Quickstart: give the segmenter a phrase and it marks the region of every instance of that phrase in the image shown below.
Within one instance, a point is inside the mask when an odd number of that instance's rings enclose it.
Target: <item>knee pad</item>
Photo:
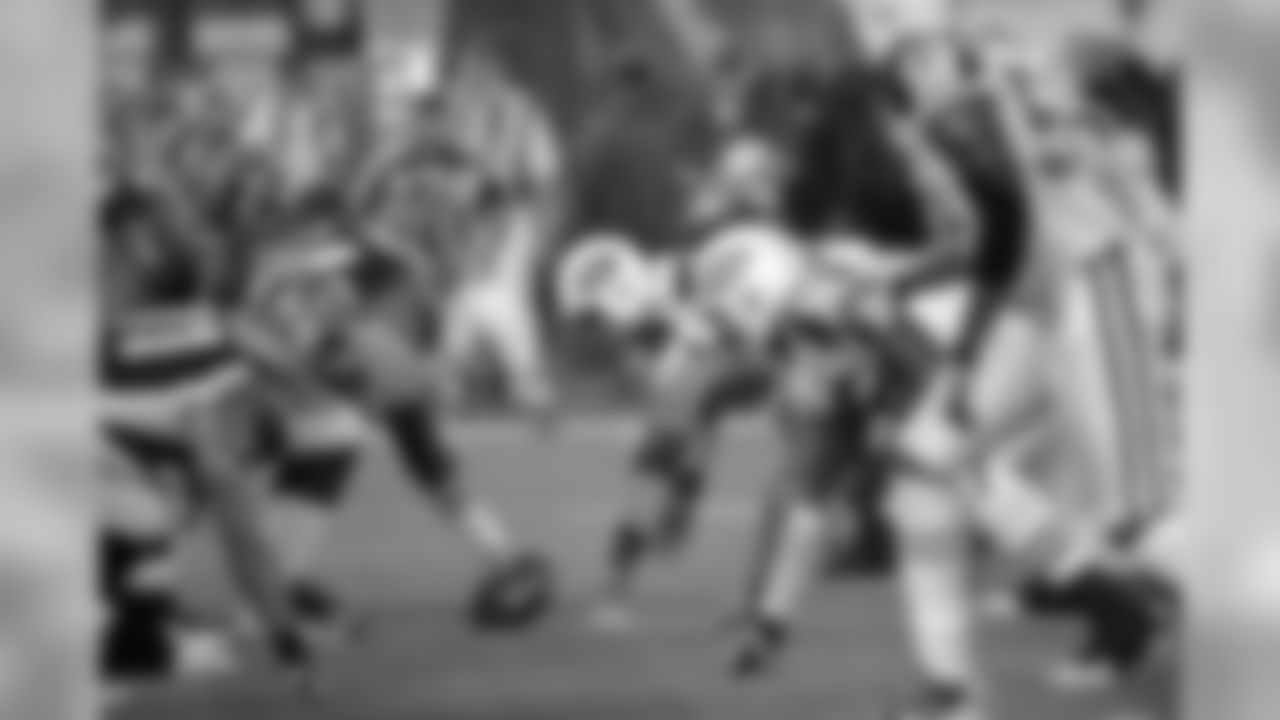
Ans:
[[[939,484],[924,481],[906,480],[897,483],[890,497],[889,514],[900,536],[908,542],[949,544],[960,542],[967,528],[966,519],[960,499],[952,492]]]
[[[954,395],[946,383],[941,383],[929,391],[901,425],[895,445],[895,454],[905,464],[925,472],[935,473],[954,469],[954,465],[962,459],[966,448],[966,433],[957,416]]]
[[[1051,536],[1061,531],[1062,519],[1052,500],[1032,485],[1032,481],[1014,470],[1005,463],[993,463],[988,470],[988,477],[983,491],[977,499],[976,519],[985,535],[994,541],[1000,550],[1015,557],[1028,558]]]
[[[277,492],[285,496],[327,507],[338,504],[345,495],[355,472],[358,457],[356,449],[338,446],[324,449],[314,449],[289,455],[283,460],[278,470]]]

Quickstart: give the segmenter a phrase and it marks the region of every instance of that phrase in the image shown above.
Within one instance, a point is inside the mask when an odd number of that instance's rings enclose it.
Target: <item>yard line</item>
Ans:
[[[467,418],[454,420],[447,425],[449,436],[465,445],[494,445],[505,446],[526,444],[532,441],[542,442],[545,436],[551,442],[600,442],[610,444],[623,444],[638,437],[642,429],[642,421],[639,417],[619,415],[601,416],[585,415],[564,421],[560,428],[543,435],[542,431],[515,417],[488,419]],[[754,438],[767,429],[762,418],[745,418],[725,426],[725,439]]]

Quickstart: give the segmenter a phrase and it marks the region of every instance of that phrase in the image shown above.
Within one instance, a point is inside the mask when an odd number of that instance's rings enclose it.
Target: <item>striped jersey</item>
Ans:
[[[149,236],[118,237],[107,249],[106,265],[108,273],[105,285],[111,291],[99,340],[100,380],[111,390],[129,390],[169,386],[199,379],[234,363],[236,355],[222,313],[209,291],[207,258],[164,234],[167,228],[151,227]],[[113,198],[127,204],[129,197]]]

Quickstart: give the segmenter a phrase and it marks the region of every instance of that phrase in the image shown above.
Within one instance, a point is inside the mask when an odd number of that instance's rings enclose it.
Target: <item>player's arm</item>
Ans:
[[[1036,145],[1034,123],[1027,110],[1019,84],[1025,80],[1015,67],[1017,59],[1008,57],[984,57],[979,64],[976,90],[980,100],[987,103],[993,112],[998,131],[1007,145],[1010,152],[1014,170],[1025,187],[1032,188],[1039,173],[1034,170],[1034,149]]]
[[[979,217],[954,170],[917,124],[909,120],[901,119],[891,125],[891,136],[906,160],[918,191],[925,200],[930,238],[927,249],[899,269],[892,283],[900,292],[909,293],[913,290],[961,273],[971,261],[979,230]]]

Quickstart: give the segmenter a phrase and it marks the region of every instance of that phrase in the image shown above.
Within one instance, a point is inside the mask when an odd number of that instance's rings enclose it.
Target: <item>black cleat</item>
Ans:
[[[773,671],[780,661],[782,655],[789,643],[790,630],[784,623],[773,619],[759,618],[748,621],[746,630],[747,638],[732,660],[731,673],[739,679],[753,679]]]
[[[1085,629],[1085,639],[1082,654],[1082,658],[1106,665],[1119,676],[1125,676],[1143,665],[1164,635],[1159,608],[1143,590],[1124,580],[1111,578],[1091,580],[1082,588]]]
[[[988,716],[982,707],[967,693],[960,689],[944,686],[932,686],[925,689],[902,706],[884,715],[882,720],[986,720]]]

